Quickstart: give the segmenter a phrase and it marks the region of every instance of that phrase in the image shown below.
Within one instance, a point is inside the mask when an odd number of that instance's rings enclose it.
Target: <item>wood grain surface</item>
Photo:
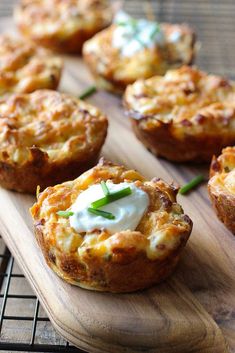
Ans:
[[[234,243],[235,239],[217,219],[209,203],[205,185],[185,198],[181,196],[180,201],[194,222],[194,228],[191,238],[176,272],[167,282],[152,289],[134,294],[116,295],[91,292],[70,286],[58,278],[47,268],[33,237],[31,220],[27,209],[33,202],[32,197],[26,196],[0,189],[0,202],[5,206],[0,208],[0,230],[11,251],[18,261],[54,325],[61,334],[79,347],[92,352],[171,352],[187,352],[222,353],[227,351],[220,331],[207,312],[212,315],[222,330],[234,352],[235,345],[235,314]],[[137,169],[150,178],[156,176],[183,184],[200,171],[207,173],[207,167],[196,166],[176,165],[154,157],[137,140],[131,130],[128,120],[124,116],[119,98],[104,92],[99,92],[88,100],[100,107],[108,116],[110,121],[109,134],[103,150],[103,155],[115,162],[123,163],[129,167]],[[79,58],[66,57],[65,70],[60,90],[77,95],[92,82],[87,70]]]

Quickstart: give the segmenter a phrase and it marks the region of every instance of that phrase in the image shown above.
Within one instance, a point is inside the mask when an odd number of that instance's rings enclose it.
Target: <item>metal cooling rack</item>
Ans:
[[[41,308],[40,303],[36,296],[32,294],[26,294],[22,293],[16,294],[11,294],[10,288],[13,280],[16,279],[19,281],[25,281],[25,278],[23,274],[14,272],[14,259],[10,252],[1,239],[0,240],[1,244],[0,259],[0,331],[0,351],[8,351],[9,353],[15,351],[26,352],[53,352],[60,353],[58,352],[75,353],[85,353],[85,352],[72,346],[67,342],[60,338],[56,338],[57,334],[51,326],[50,331],[51,340],[65,341],[62,343],[56,344],[46,343],[37,343],[37,338],[41,335],[37,333],[39,323],[44,323],[51,325],[48,317],[39,313]],[[9,322],[17,322],[22,328],[21,335],[24,334],[24,327],[23,323],[31,323],[31,329],[28,324],[27,330],[28,342],[15,342],[5,341],[3,332],[5,325],[7,326]],[[33,301],[34,303],[33,315],[9,315],[7,314],[9,303],[12,298],[15,302],[16,308],[18,304],[22,306],[22,301]],[[20,288],[24,288],[24,284],[21,283]],[[8,326],[8,338],[9,336],[9,328]],[[16,330],[13,326],[11,330]]]

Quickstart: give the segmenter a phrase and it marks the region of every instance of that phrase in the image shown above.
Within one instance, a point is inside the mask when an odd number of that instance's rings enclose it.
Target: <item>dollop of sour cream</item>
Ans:
[[[109,219],[90,213],[87,209],[91,204],[93,202],[104,197],[104,193],[100,184],[96,184],[91,186],[80,194],[71,208],[71,211],[75,213],[69,218],[71,227],[75,229],[78,232],[91,232],[97,229],[106,229],[112,234],[126,230],[135,230],[144,214],[146,211],[149,204],[149,198],[146,192],[139,188],[133,183],[129,183],[125,182],[117,184],[108,181],[106,184],[110,192],[111,193],[116,192],[125,188],[130,187],[132,192],[131,194],[127,196],[106,205],[98,209],[100,210],[112,213],[115,217],[115,219]]]
[[[129,57],[133,55],[137,52],[142,50],[145,48],[153,48],[156,44],[160,45],[160,46],[164,44],[165,40],[163,33],[158,23],[144,19],[137,20],[133,18],[124,12],[123,11],[119,11],[114,18],[114,23],[117,25],[113,33],[112,43],[113,47],[119,49],[122,55]]]

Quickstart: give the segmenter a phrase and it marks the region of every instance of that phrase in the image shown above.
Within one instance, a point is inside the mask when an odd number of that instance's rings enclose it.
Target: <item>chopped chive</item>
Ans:
[[[151,40],[153,40],[156,34],[160,32],[160,29],[158,25],[152,32],[150,36]]]
[[[128,26],[129,24],[128,23],[123,21],[121,21],[117,22],[119,21],[115,22],[116,25],[121,26]]]
[[[69,218],[70,216],[74,215],[74,212],[70,211],[59,211],[55,213],[60,216],[65,218]]]
[[[106,205],[113,202],[117,200],[125,197],[131,194],[132,192],[130,187],[126,187],[128,188],[123,189],[105,196],[106,197],[97,200],[91,203],[92,208],[96,209]]]
[[[88,211],[93,214],[104,217],[104,218],[111,219],[115,219],[115,217],[112,213],[103,211],[102,210],[98,210],[93,208],[88,208]]]
[[[110,194],[110,192],[105,181],[101,181],[101,186],[105,196],[106,196]]]
[[[94,86],[92,86],[88,88],[79,96],[79,99],[83,100],[84,99],[95,93],[97,90],[98,89]]]
[[[184,185],[184,186],[180,188],[179,192],[182,196],[183,195],[187,193],[192,189],[199,185],[204,179],[204,176],[202,175],[200,175],[194,178],[188,183]]]

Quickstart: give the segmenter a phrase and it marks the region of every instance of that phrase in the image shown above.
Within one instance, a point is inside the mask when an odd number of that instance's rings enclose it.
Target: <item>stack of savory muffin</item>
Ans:
[[[87,170],[95,165],[106,136],[108,121],[104,114],[95,107],[75,97],[54,91],[58,86],[62,69],[62,60],[51,51],[82,54],[96,80],[97,86],[116,93],[124,92],[124,107],[138,138],[155,154],[176,162],[193,161],[208,161],[224,147],[235,143],[235,87],[233,83],[220,77],[206,74],[191,66],[195,52],[195,33],[186,25],[162,24],[144,19],[136,20],[122,11],[115,12],[107,0],[21,0],[14,13],[16,23],[23,37],[18,39],[5,35],[0,37],[0,159],[0,183],[3,187],[17,191],[33,193],[40,188],[45,190],[37,195],[37,201],[31,209],[37,240],[50,267],[66,281],[86,288],[114,292],[128,292],[148,287],[166,278],[173,270],[192,230],[192,222],[176,201],[177,189],[157,178],[148,181],[137,172],[102,160],[93,169]],[[227,148],[222,156],[212,162],[211,170],[210,193],[219,215],[234,233],[235,228],[234,205],[234,167],[235,149]]]

